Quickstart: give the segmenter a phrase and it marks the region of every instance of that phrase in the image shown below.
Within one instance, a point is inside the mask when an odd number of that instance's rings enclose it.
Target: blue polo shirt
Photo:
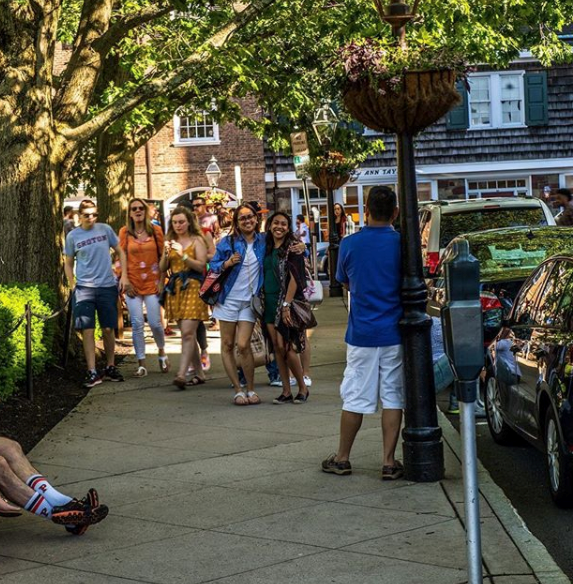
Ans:
[[[350,311],[345,341],[352,346],[372,347],[398,345],[402,343],[398,323],[402,316],[402,309],[400,296],[402,275],[401,264],[400,235],[391,227],[375,227],[367,226],[360,231],[343,239],[340,246],[336,278],[340,282],[348,286],[351,294]]]

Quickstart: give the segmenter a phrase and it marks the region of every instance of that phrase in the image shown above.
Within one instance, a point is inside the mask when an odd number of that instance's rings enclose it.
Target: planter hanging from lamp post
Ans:
[[[329,150],[339,121],[336,115],[329,105],[325,103],[316,112],[312,125],[318,141],[325,151],[325,156],[319,160],[325,162],[317,165],[311,165],[310,174],[312,181],[318,188],[327,192],[327,210],[329,234],[328,258],[329,264],[329,297],[342,297],[342,286],[336,279],[336,269],[338,261],[338,253],[340,240],[335,221],[334,206],[334,191],[348,181],[350,174],[337,172],[334,166],[328,163],[331,156]]]
[[[363,45],[354,44],[343,49],[346,77],[343,92],[345,108],[359,121],[374,130],[397,133],[398,193],[399,197],[403,271],[402,300],[404,315],[401,324],[404,348],[404,365],[407,402],[403,435],[403,452],[406,479],[421,482],[440,481],[444,475],[443,444],[437,418],[430,331],[432,322],[426,312],[427,290],[424,280],[419,225],[413,139],[414,135],[438,120],[461,100],[454,86],[461,67],[460,59],[452,59],[452,67],[448,67],[448,55],[443,51],[433,52],[420,49],[407,49],[405,27],[415,16],[418,0],[412,10],[401,0],[392,0],[386,8],[382,0],[373,0],[381,19],[392,26],[394,45],[383,45],[371,40]],[[431,66],[434,57],[436,67]]]

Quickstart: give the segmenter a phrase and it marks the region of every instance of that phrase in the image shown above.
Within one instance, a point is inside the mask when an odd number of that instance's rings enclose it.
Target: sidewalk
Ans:
[[[344,366],[344,332],[346,313],[339,299],[326,300],[316,313],[319,324],[313,335],[313,384],[308,404],[276,406],[270,402],[281,391],[267,386],[263,368],[256,373],[263,405],[236,408],[231,402],[232,393],[220,363],[218,340],[210,336],[212,367],[209,384],[179,392],[171,384],[172,375],[160,375],[154,358],[149,360],[149,377],[100,385],[32,451],[31,458],[53,483],[75,496],[82,496],[92,485],[111,509],[109,518],[78,539],[68,535],[60,527],[31,516],[0,520],[0,583],[101,584],[152,583],[289,584],[353,583],[456,584],[467,581],[459,436],[442,415],[447,478],[436,484],[380,481],[380,433],[378,416],[366,417],[352,455],[353,475],[344,478],[320,472],[320,461],[337,448],[340,404],[338,389]],[[486,471],[480,467],[484,581],[498,584],[569,583],[540,542],[531,535]],[[168,341],[173,366],[179,346],[179,338]],[[133,358],[122,367],[126,377],[134,370]]]

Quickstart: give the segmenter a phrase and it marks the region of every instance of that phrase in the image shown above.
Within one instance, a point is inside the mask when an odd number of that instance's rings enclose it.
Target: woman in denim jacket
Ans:
[[[221,291],[218,302],[214,307],[212,316],[220,322],[221,350],[223,365],[235,391],[234,401],[235,405],[252,405],[259,404],[261,400],[254,390],[254,365],[250,342],[256,318],[251,308],[251,298],[260,294],[263,281],[263,272],[262,267],[265,254],[265,236],[259,232],[259,219],[256,212],[249,205],[243,204],[236,208],[233,217],[231,233],[222,239],[217,246],[216,254],[210,262],[210,269],[219,272],[233,266],[238,266],[232,270]],[[242,392],[238,376],[235,355],[235,342],[241,359],[241,363],[247,383],[247,392]]]

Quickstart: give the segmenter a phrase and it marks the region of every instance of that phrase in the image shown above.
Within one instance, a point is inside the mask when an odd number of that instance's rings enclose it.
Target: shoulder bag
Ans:
[[[214,272],[213,270],[209,270],[201,287],[199,292],[199,296],[203,302],[210,306],[213,306],[217,303],[224,284],[235,266],[231,266],[219,272]],[[233,236],[230,236],[232,255],[235,253]]]

